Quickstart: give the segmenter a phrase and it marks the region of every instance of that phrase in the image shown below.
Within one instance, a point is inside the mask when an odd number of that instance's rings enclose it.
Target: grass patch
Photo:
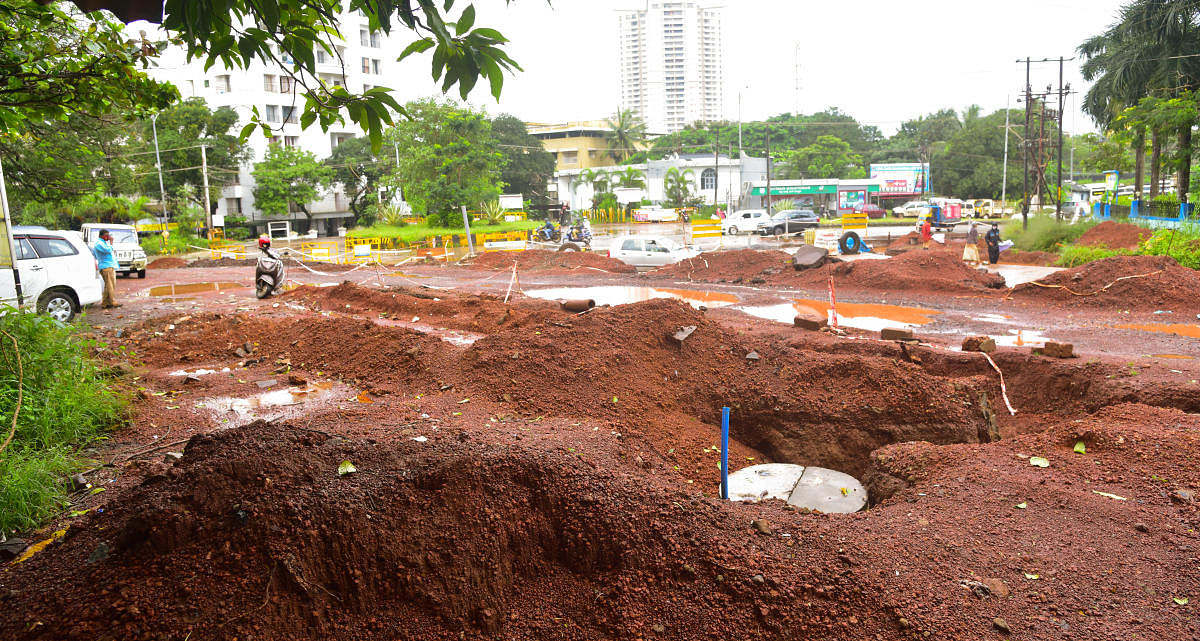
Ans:
[[[450,227],[430,226],[426,223],[419,224],[397,225],[378,224],[364,228],[356,228],[348,232],[348,236],[359,238],[394,238],[406,243],[417,242],[433,236],[462,235],[466,232],[463,227]],[[535,229],[544,223],[537,221],[526,221],[501,222],[495,225],[486,225],[481,222],[472,223],[471,230],[473,234],[484,234]]]
[[[164,245],[161,235],[155,234],[140,239],[139,244],[148,256],[165,255],[176,255],[198,251],[188,245],[205,248],[208,244],[208,240],[196,236],[184,235],[176,232],[171,234]]]
[[[1076,240],[1089,229],[1099,223],[1093,219],[1073,223],[1057,220],[1052,216],[1029,216],[1027,229],[1023,228],[1022,220],[1012,220],[1003,224],[1002,231],[1002,238],[1012,240],[1016,249],[1023,251],[1036,251],[1057,252],[1064,246]]]
[[[1109,249],[1103,245],[1095,246],[1081,246],[1071,245],[1062,248],[1059,258],[1055,261],[1055,265],[1070,268],[1106,258],[1121,255],[1132,255],[1136,252],[1123,249]]]
[[[916,217],[903,217],[887,216],[880,219],[869,219],[868,226],[881,225],[915,225],[916,221]],[[830,219],[822,219],[818,227],[825,228],[840,228],[842,225],[841,217]]]
[[[80,452],[83,447],[99,438],[121,420],[124,399],[109,388],[98,367],[86,355],[96,344],[80,337],[75,326],[64,326],[46,316],[15,312],[10,307],[0,321],[0,385],[0,444],[8,436],[18,397],[18,361],[10,336],[16,340],[20,354],[21,405],[13,439],[0,455],[0,529],[7,532],[34,528],[66,506],[66,478],[84,468],[87,462]]]
[[[1188,224],[1176,229],[1161,229],[1155,230],[1152,236],[1142,241],[1138,253],[1149,255],[1161,255],[1173,257],[1180,265],[1193,269],[1200,270],[1200,225]]]

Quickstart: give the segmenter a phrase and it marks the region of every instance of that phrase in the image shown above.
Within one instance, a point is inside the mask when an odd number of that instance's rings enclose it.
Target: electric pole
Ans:
[[[714,211],[713,213],[715,217],[718,205],[719,193],[718,189],[719,179],[719,151],[718,128],[714,125],[713,131],[714,139],[713,145],[714,157],[714,179],[713,192],[714,196],[713,203]]]
[[[1056,219],[1061,221],[1062,217],[1062,170],[1063,128],[1064,120],[1063,116],[1064,98],[1063,75],[1064,58],[1060,56],[1059,61],[1058,113],[1057,169],[1056,181],[1057,185],[1056,210]]]
[[[770,141],[769,125],[765,128],[766,136],[766,209],[768,218],[772,216],[771,199],[771,164]]]
[[[1023,229],[1027,229],[1028,223],[1029,199],[1028,178],[1028,161],[1030,138],[1029,134],[1030,128],[1031,106],[1030,67],[1031,62],[1028,56],[1026,62],[1025,107],[1025,119],[1023,149],[1023,202],[1022,209]]]

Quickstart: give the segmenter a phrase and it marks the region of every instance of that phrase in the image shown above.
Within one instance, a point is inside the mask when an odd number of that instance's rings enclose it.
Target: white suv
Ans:
[[[737,211],[725,218],[722,222],[722,230],[723,234],[732,235],[736,235],[743,232],[753,234],[757,229],[760,223],[765,222],[770,219],[765,209],[747,209]]]
[[[133,225],[88,223],[82,225],[81,233],[90,248],[99,238],[99,232],[106,229],[110,232],[112,245],[114,252],[114,257],[118,262],[117,272],[130,276],[136,272],[139,278],[145,278],[146,274],[147,255],[139,243],[138,233]]]
[[[75,232],[14,228],[13,235],[16,252],[16,263],[20,278],[24,303],[62,322],[70,322],[83,306],[99,302],[102,297],[103,285],[96,262],[90,250]],[[12,269],[0,269],[0,305],[16,306],[17,300]]]

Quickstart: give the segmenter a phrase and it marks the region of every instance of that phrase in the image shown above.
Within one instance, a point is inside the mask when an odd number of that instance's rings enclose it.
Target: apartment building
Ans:
[[[618,11],[619,59],[621,84],[620,97],[622,108],[633,110],[642,117],[650,131],[671,133],[697,121],[707,122],[723,119],[723,89],[722,41],[720,8],[688,0],[647,0],[643,9]]]
[[[263,228],[268,219],[255,206],[253,195],[254,181],[251,173],[254,163],[262,160],[270,143],[306,149],[320,158],[327,158],[341,142],[366,134],[354,124],[335,125],[328,132],[315,125],[303,130],[298,122],[305,102],[301,90],[283,67],[292,61],[281,56],[283,65],[265,63],[256,59],[245,69],[223,69],[217,65],[205,72],[202,60],[187,61],[183,49],[171,48],[161,57],[159,66],[148,71],[154,78],[176,84],[183,98],[202,97],[212,109],[228,105],[238,113],[240,120],[234,131],[250,121],[254,108],[274,130],[269,138],[256,131],[246,143],[252,150],[252,157],[245,166],[238,168],[238,180],[214,196],[217,215],[244,215]],[[316,51],[318,79],[328,86],[343,86],[354,93],[377,86],[389,86],[389,65],[393,65],[406,44],[381,32],[372,32],[364,15],[348,11],[340,16],[339,25],[345,39],[330,52]],[[310,205],[320,235],[336,235],[337,226],[346,224],[351,216],[346,198],[339,188],[324,193],[321,200]],[[272,216],[269,220],[290,220],[294,229],[307,232],[307,218],[297,210],[286,217]]]

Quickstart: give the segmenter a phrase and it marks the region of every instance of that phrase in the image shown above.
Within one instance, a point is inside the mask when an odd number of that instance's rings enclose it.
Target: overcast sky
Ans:
[[[1079,42],[1111,25],[1121,4],[1120,0],[1009,0],[1001,3],[970,0],[844,0],[836,3],[807,0],[728,0],[704,4],[723,6],[725,111],[728,120],[738,120],[738,93],[742,92],[742,120],[760,119],[786,111],[808,113],[833,106],[890,134],[905,120],[946,107],[962,108],[977,102],[988,112],[1003,108],[1008,95],[1013,107],[1023,86],[1024,66],[1015,63],[1018,58],[1072,57]],[[492,112],[509,112],[528,121],[556,122],[603,118],[613,113],[618,92],[617,9],[644,7],[645,3],[632,0],[515,0],[507,6],[501,0],[477,0],[477,24],[496,27],[512,40],[509,51],[525,70],[507,82],[499,105],[487,95],[485,86],[476,89],[469,101]],[[406,64],[407,94],[429,81],[428,57]],[[1067,131],[1094,131],[1093,122],[1075,109],[1079,95],[1067,97]],[[1034,65],[1031,83],[1036,90],[1058,83],[1056,63]],[[1075,61],[1066,63],[1064,80],[1076,91],[1086,90]],[[794,90],[796,52],[800,61],[800,92]]]

